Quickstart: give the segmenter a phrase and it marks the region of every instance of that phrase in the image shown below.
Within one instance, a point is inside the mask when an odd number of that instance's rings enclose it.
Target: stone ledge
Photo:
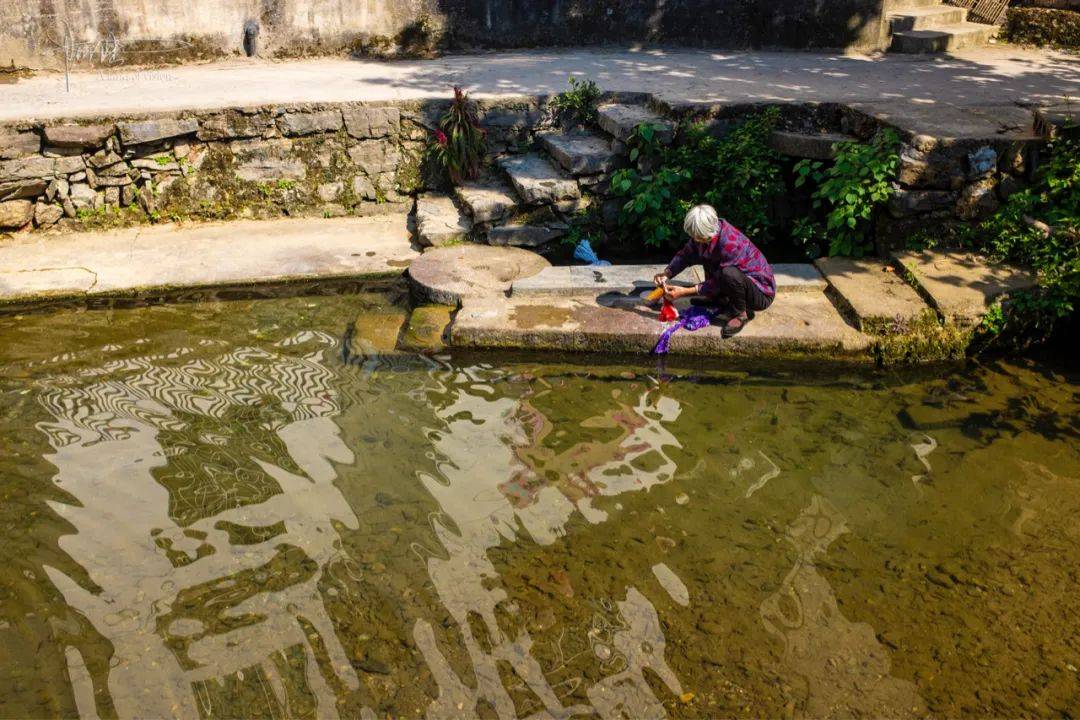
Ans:
[[[656,312],[641,306],[640,302],[618,297],[574,296],[570,297],[480,298],[466,301],[451,327],[451,344],[456,347],[470,348],[649,354],[666,326],[657,320]],[[678,331],[673,338],[670,349],[673,354],[705,356],[776,357],[815,357],[871,361],[868,338],[847,324],[822,293],[791,293],[778,297],[770,309],[759,314],[740,335],[724,341],[719,326],[711,326],[695,332]]]
[[[959,251],[926,251],[922,252],[894,252],[892,258],[917,286],[935,309],[947,320],[963,325],[978,325],[987,310],[997,298],[1014,291],[1029,289],[1038,284],[1035,275],[1025,269],[996,264],[988,264],[987,259],[974,253]]]
[[[547,268],[532,277],[515,282],[512,291],[515,296],[532,295],[576,295],[593,293],[616,292],[628,293],[643,290],[650,290],[654,287],[652,278],[664,270],[665,265],[619,265],[603,267],[597,266],[564,266]],[[772,265],[779,292],[822,292],[826,287],[826,281],[812,264],[788,263]],[[703,282],[705,278],[703,270],[700,266],[694,266],[683,273],[671,284],[681,286],[687,286]]]
[[[36,236],[0,246],[0,303],[24,305],[47,299],[135,294],[173,289],[273,283],[314,279],[357,279],[400,276],[417,254],[411,243],[405,215],[354,219],[253,221],[133,228],[119,231],[73,234],[57,237]]]
[[[822,273],[842,303],[848,307],[860,330],[867,332],[877,332],[892,326],[909,326],[930,315],[936,320],[936,315],[919,296],[915,289],[880,261],[834,257],[818,259],[815,264]]]

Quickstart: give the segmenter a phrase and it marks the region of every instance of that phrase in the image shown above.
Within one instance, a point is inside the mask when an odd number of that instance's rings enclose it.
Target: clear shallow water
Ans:
[[[648,360],[618,368],[479,357],[378,356],[379,337],[401,312],[392,293],[224,302],[0,318],[0,714],[9,717],[605,717],[1078,716],[1080,652],[1080,452],[1076,379],[1028,362],[910,376],[695,371],[662,378]]]

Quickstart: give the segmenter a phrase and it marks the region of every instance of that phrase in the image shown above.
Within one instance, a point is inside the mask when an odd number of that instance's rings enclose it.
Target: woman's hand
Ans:
[[[672,302],[678,299],[685,297],[696,295],[696,287],[674,287],[668,286],[665,294],[665,298]]]
[[[654,278],[654,282],[657,287],[664,287],[668,280],[669,279],[666,273],[659,273]]]

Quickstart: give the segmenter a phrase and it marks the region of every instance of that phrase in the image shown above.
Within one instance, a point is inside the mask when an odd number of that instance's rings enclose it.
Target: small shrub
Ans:
[[[1080,49],[1080,11],[1063,9],[1018,7],[1009,9],[1001,35],[1002,39],[1015,43],[1055,47],[1074,50]]]
[[[943,244],[966,247],[985,253],[992,259],[1026,266],[1037,272],[1040,284],[1035,290],[1013,293],[987,313],[980,328],[979,345],[982,349],[1001,347],[1020,349],[1047,340],[1063,322],[1074,314],[1080,294],[1080,142],[1061,138],[1050,145],[1048,161],[1038,170],[1033,186],[1012,195],[993,216],[978,224],[952,226],[938,240]],[[925,238],[915,237],[915,243],[925,242]]]
[[[758,240],[767,242],[772,237],[773,223],[769,212],[775,199],[783,192],[780,158],[769,146],[768,139],[780,116],[777,109],[772,108],[746,119],[721,140],[711,136],[702,124],[693,124],[682,128],[676,143],[669,145],[660,142],[660,128],[646,124],[639,127],[629,141],[631,159],[637,166],[613,174],[612,193],[627,199],[620,214],[620,225],[638,232],[646,245],[660,247],[680,242],[683,216],[691,206],[702,203],[712,204],[729,221]]]
[[[440,122],[440,129],[435,131],[435,141],[432,151],[434,157],[447,171],[452,183],[459,184],[467,180],[475,179],[479,176],[486,147],[486,131],[480,126],[478,112],[475,104],[460,87],[454,87],[454,101]]]
[[[597,109],[601,95],[601,91],[597,84],[590,79],[580,80],[574,77],[569,77],[570,90],[563,92],[551,99],[550,106],[556,113],[568,116],[581,123],[592,124],[596,122],[597,116]]]
[[[871,250],[870,232],[875,212],[891,195],[893,182],[899,168],[899,137],[895,131],[887,128],[877,133],[870,143],[846,142],[835,144],[836,157],[830,166],[823,161],[803,160],[795,166],[797,188],[811,181],[816,185],[812,193],[813,207],[824,214],[824,226],[818,221],[804,221],[796,223],[795,236],[807,248],[817,247],[827,235],[829,254],[861,257]]]

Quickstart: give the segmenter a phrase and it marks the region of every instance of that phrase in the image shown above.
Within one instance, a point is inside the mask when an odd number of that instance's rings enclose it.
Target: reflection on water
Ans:
[[[0,716],[529,718],[800,717],[1063,714],[1077,699],[1077,623],[1078,459],[1075,385],[1039,367],[997,367],[930,381],[897,379],[810,381],[707,372],[662,383],[635,369],[486,363],[414,356],[379,356],[358,337],[348,342],[367,356],[342,356],[343,328],[376,297],[347,295],[82,313],[0,321],[0,471],[3,475]]]

